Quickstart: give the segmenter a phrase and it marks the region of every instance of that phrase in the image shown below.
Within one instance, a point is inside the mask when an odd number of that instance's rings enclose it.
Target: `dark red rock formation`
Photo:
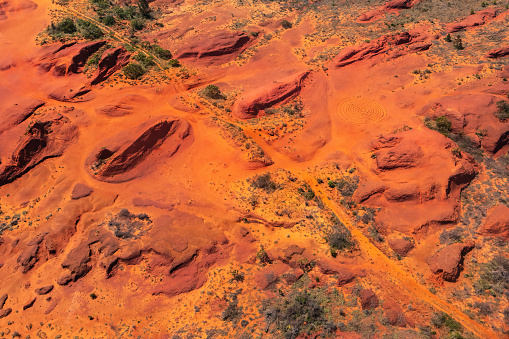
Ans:
[[[488,52],[486,56],[488,58],[498,58],[505,57],[509,55],[509,46],[505,46],[500,48],[494,49]]]
[[[77,136],[77,128],[71,124],[69,119],[59,114],[52,114],[44,117],[29,126],[25,134],[21,136],[13,153],[9,162],[0,164],[0,186],[11,182],[41,162],[48,158],[60,156],[67,146],[69,142]]]
[[[3,308],[5,304],[7,299],[8,299],[8,295],[6,294],[5,294],[1,296],[0,299],[0,309],[2,309]]]
[[[76,281],[87,274],[92,268],[88,263],[90,260],[91,255],[91,251],[89,247],[89,243],[84,242],[77,247],[71,250],[62,264],[62,267],[69,270],[69,273],[59,278],[56,282],[60,285],[66,285],[70,283]]]
[[[75,73],[80,73],[82,69],[91,55],[98,51],[101,47],[105,45],[106,41],[93,41],[95,42],[81,43],[71,43],[59,45],[55,45],[52,49],[47,47],[44,50],[48,51],[45,56],[40,59],[37,63],[40,69],[47,72],[53,69],[53,75],[59,76],[63,76]]]
[[[117,71],[121,69],[129,63],[130,57],[130,53],[127,52],[124,47],[118,47],[104,51],[98,64],[98,68],[93,76],[91,81],[91,85],[95,85],[105,80]]]
[[[32,299],[22,307],[24,311],[25,310],[31,308],[34,304],[36,300],[35,296],[33,299]]]
[[[386,52],[393,48],[399,47],[402,52],[393,54],[393,57],[397,57],[403,54],[405,50],[409,52],[415,52],[424,50],[430,47],[432,44],[424,42],[428,37],[426,34],[416,29],[414,31],[388,35],[383,36],[377,39],[357,46],[344,48],[334,59],[333,62],[334,66],[340,68],[359,61],[365,60]]]
[[[441,276],[444,280],[453,282],[458,279],[463,264],[464,256],[472,250],[476,246],[472,240],[465,243],[458,243],[447,246],[441,249],[431,256],[426,260],[432,272]]]
[[[49,285],[47,286],[46,286],[39,288],[35,290],[35,293],[39,295],[45,295],[49,293],[53,290],[54,286],[53,285]]]
[[[177,118],[169,118],[158,122],[148,128],[134,140],[117,141],[117,145],[112,147],[108,147],[96,155],[97,162],[102,159],[106,160],[104,165],[100,167],[96,177],[107,179],[129,171],[138,165],[144,160],[156,149],[160,148],[164,143],[169,149],[169,156],[173,155],[190,135],[192,130],[190,124],[185,120]],[[106,151],[110,153],[104,155]]]
[[[3,318],[9,315],[12,311],[12,309],[11,308],[7,308],[5,309],[1,309],[0,312],[0,318]]]
[[[311,72],[305,72],[295,76],[295,74],[275,83],[271,83],[266,86],[257,89],[243,94],[235,103],[233,107],[233,115],[241,119],[248,119],[257,117],[262,111],[275,105],[281,103],[299,93],[304,81]]]
[[[219,32],[219,33],[205,37],[198,37],[196,42],[182,48],[176,54],[176,59],[193,59],[214,58],[226,56],[231,56],[226,59],[231,59],[242,52],[248,45],[252,38],[243,32]]]
[[[490,9],[483,10],[469,16],[457,23],[453,23],[448,25],[446,29],[447,33],[453,33],[461,30],[478,26],[483,25],[488,21],[496,17],[497,15],[497,10],[494,8],[488,8]]]

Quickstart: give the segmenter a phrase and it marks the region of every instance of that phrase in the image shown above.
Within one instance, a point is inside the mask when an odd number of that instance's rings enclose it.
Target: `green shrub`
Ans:
[[[501,100],[496,103],[498,109],[495,113],[495,116],[502,122],[506,122],[508,119],[509,121],[509,102],[508,102],[504,100]]]
[[[70,34],[75,33],[77,30],[76,26],[74,22],[71,18],[65,18],[54,26],[54,30],[61,33]]]
[[[155,44],[151,46],[155,54],[160,58],[164,60],[168,60],[172,59],[172,53],[168,50],[161,47]]]
[[[145,73],[145,72],[144,68],[140,65],[136,63],[131,63],[123,68],[123,72],[126,77],[132,80],[135,80],[141,78]]]
[[[131,27],[134,31],[139,31],[143,29],[145,25],[144,21],[138,18],[134,18],[130,21]]]
[[[142,66],[146,68],[151,67],[155,65],[154,59],[152,56],[148,56],[143,53],[139,52],[135,57],[135,61],[136,60],[143,65]]]
[[[98,65],[99,62],[101,57],[101,53],[97,53],[96,51],[87,61],[87,65]]]
[[[180,67],[180,64],[178,60],[176,59],[170,59],[168,62],[168,64],[172,67]]]
[[[111,26],[115,25],[116,21],[114,17],[112,15],[108,15],[103,18],[102,21],[106,26]]]
[[[80,19],[77,19],[77,23],[78,29],[82,36],[86,39],[87,39],[91,40],[100,38],[104,35],[100,28],[94,24],[92,22]]]
[[[215,85],[208,85],[202,92],[204,96],[213,99],[224,99],[224,97],[221,92],[219,88]]]
[[[435,313],[433,317],[431,319],[432,324],[436,327],[440,328],[444,327],[444,326],[448,328],[450,332],[462,331],[462,326],[458,321],[454,320],[451,316],[444,312],[438,312],[440,313]]]
[[[440,116],[440,117],[435,118],[436,128],[437,131],[445,135],[451,132],[452,130],[452,126],[451,122],[448,118],[444,116]]]

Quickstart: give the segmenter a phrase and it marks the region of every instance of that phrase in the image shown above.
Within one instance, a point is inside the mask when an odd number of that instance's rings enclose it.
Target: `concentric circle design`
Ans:
[[[356,125],[363,125],[363,124],[376,122],[382,120],[386,116],[386,112],[385,108],[375,101],[359,96],[357,97],[351,97],[344,100],[338,105],[338,113],[341,118],[347,122]]]

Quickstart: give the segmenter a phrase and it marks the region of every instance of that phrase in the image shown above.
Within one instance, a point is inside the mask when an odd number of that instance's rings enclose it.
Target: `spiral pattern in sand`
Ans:
[[[358,96],[359,97],[351,97],[344,100],[338,105],[338,113],[341,118],[347,122],[356,125],[362,125],[367,123],[371,123],[382,120],[386,115],[386,110],[380,104],[373,100]]]

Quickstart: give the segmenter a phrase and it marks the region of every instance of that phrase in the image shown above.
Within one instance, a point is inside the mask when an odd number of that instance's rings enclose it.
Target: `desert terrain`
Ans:
[[[369,0],[210,0],[1,0],[0,5],[0,338],[509,338],[509,1]]]

